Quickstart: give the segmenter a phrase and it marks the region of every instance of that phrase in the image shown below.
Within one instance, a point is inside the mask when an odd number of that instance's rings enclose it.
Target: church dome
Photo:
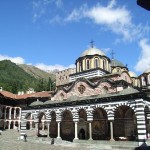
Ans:
[[[90,48],[86,50],[82,53],[80,57],[83,57],[89,55],[96,55],[97,54],[98,55],[105,56],[105,53],[101,50],[94,47]]]
[[[149,69],[147,69],[143,72],[146,73],[150,73],[150,67]]]
[[[122,62],[118,61],[119,60],[112,59],[111,62],[111,66],[114,67],[125,67]]]
[[[137,76],[134,72],[130,71],[129,70],[129,74],[131,78],[133,77],[137,77]]]

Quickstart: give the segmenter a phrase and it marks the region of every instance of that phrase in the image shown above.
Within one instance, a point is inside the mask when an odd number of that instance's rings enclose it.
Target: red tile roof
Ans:
[[[12,99],[20,99],[35,98],[44,98],[51,97],[52,92],[49,91],[37,92],[29,94],[18,95],[11,93],[7,91],[0,91],[0,96],[1,96]]]

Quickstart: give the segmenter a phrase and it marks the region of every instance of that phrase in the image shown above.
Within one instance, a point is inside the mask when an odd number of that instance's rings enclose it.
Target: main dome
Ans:
[[[89,55],[96,55],[97,54],[98,55],[105,56],[105,53],[101,50],[93,47],[91,48],[90,48],[86,50],[82,53],[80,57],[83,57]]]

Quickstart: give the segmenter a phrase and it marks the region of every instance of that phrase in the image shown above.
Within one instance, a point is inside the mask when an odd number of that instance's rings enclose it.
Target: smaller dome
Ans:
[[[150,73],[150,67],[149,69],[147,69],[143,72],[146,73]]]
[[[117,67],[117,66],[121,67],[125,67],[122,62],[118,61],[119,60],[112,59],[111,62],[111,66],[113,67]]]
[[[137,77],[137,76],[134,72],[130,71],[129,70],[129,74],[131,78],[133,77]]]
[[[94,47],[92,48],[90,48],[86,50],[82,53],[80,57],[83,57],[87,55],[94,55],[99,54],[97,55],[105,56],[105,53],[101,50]]]
[[[42,102],[38,100],[39,101],[35,101],[30,104],[30,106],[38,106],[41,105],[39,106],[43,105],[43,102]]]

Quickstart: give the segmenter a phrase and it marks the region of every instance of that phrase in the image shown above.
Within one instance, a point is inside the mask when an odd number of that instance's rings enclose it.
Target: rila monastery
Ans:
[[[52,91],[35,92],[32,88],[26,94],[22,93],[16,95],[6,91],[5,92],[1,86],[0,93],[0,126],[1,130],[18,128],[20,132],[20,139],[22,139],[27,130],[31,130],[35,131],[35,136],[39,137],[44,136],[61,140],[65,140],[73,142],[84,140],[95,140],[100,141],[104,140],[109,141],[133,141],[141,143],[149,138],[150,134],[150,68],[138,76],[133,72],[129,70],[127,66],[123,65],[123,63],[113,58],[108,58],[103,51],[91,45],[91,48],[86,50],[76,59],[75,64],[76,68],[70,68],[56,73],[56,89]]]

